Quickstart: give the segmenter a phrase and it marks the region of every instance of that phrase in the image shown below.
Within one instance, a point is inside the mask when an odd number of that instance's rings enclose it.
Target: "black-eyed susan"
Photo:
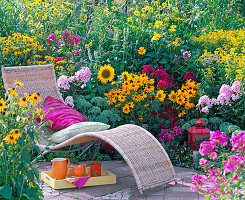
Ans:
[[[181,117],[186,114],[186,111],[184,109],[182,112],[178,113],[178,117]]]
[[[166,95],[163,90],[159,90],[157,93],[157,97],[161,102],[165,99]]]
[[[118,96],[118,101],[123,102],[127,99],[126,98],[125,96],[120,96],[122,95]]]
[[[26,97],[20,97],[20,100],[19,105],[22,107],[27,107],[27,102],[28,102]]]
[[[176,100],[177,104],[182,105],[186,104],[185,103],[185,98],[182,96],[178,96]]]
[[[177,100],[177,93],[174,93],[176,92],[172,90],[170,94],[168,95],[169,99],[173,102],[176,102]]]
[[[24,84],[19,81],[15,80],[14,82],[16,83],[14,83],[16,87],[17,89],[19,86],[19,88],[23,86],[23,85]]]
[[[11,96],[18,96],[17,92],[16,92],[15,88],[9,88],[8,91]]]
[[[140,114],[139,119],[141,121],[143,121],[143,118]]]
[[[129,22],[130,22],[134,19],[132,17],[128,17],[127,20]]]
[[[0,101],[0,112],[4,111],[6,107],[3,97]]]
[[[23,135],[21,134],[19,129],[12,129],[10,132],[10,133],[14,138],[16,140]]]
[[[146,53],[146,49],[144,47],[140,47],[138,50],[138,54],[143,55]]]
[[[89,49],[87,48],[91,47],[87,44],[85,44],[85,48]]]
[[[195,107],[195,104],[188,101],[187,101],[185,105],[185,109],[188,110]]]
[[[150,104],[145,104],[144,107],[148,107],[149,105]]]
[[[41,98],[39,93],[33,93],[30,98],[30,102],[35,106],[37,103],[41,102]]]
[[[98,77],[97,78],[103,83],[111,82],[114,78],[115,74],[114,72],[114,68],[109,65],[106,65],[105,63],[105,65],[101,67],[98,73]]]
[[[130,108],[134,108],[134,106],[135,106],[133,102],[131,102],[127,104]]]
[[[123,112],[127,114],[130,112],[130,109],[128,105],[125,105],[123,108]]]
[[[9,144],[11,143],[12,144],[16,143],[14,144],[18,143],[17,142],[13,135],[12,134],[8,134],[10,135],[7,135],[5,139],[6,139],[6,143]]]
[[[127,83],[128,85],[128,81],[132,80],[131,79],[131,78],[130,74],[126,71],[122,73],[122,79],[124,80],[125,84]]]
[[[4,147],[3,146],[3,142],[0,143],[0,148]]]

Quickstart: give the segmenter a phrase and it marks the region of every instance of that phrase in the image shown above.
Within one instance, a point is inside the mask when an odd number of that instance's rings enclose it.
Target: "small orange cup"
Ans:
[[[69,168],[70,164],[70,160],[67,158],[54,158],[52,161],[51,159],[52,163],[52,176],[57,180],[64,179],[66,177],[68,168]]]
[[[79,165],[75,167],[73,167],[73,176],[75,176],[80,177],[85,176],[86,168],[86,164],[83,164]]]

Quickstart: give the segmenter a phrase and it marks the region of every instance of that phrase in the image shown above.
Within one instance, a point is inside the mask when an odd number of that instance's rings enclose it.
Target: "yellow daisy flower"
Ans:
[[[143,55],[146,53],[146,49],[144,47],[140,47],[138,51],[138,54]]]
[[[23,135],[21,134],[19,129],[12,129],[10,132],[10,133],[14,138],[16,140]]]
[[[165,99],[166,95],[163,90],[159,90],[157,93],[157,97],[161,102]]]
[[[0,101],[0,112],[4,111],[4,110],[6,107],[5,103],[3,99],[3,97]]]
[[[18,143],[17,142],[13,135],[9,134],[10,135],[7,135],[5,139],[6,139],[6,143],[9,144],[11,143],[12,144],[16,143],[14,144]]]

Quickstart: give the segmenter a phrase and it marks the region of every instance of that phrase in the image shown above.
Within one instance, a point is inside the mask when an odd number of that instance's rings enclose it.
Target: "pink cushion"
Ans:
[[[62,102],[50,96],[48,96],[45,100],[44,104],[43,105],[43,109],[44,113],[48,113],[48,116],[43,119],[45,121],[49,121],[49,119],[52,123],[52,126],[49,127],[56,130],[60,130],[68,127],[71,125],[76,123],[88,121],[83,115],[74,109],[66,105]],[[41,121],[39,115],[37,118],[37,121]],[[52,108],[53,110],[51,111],[48,109]]]

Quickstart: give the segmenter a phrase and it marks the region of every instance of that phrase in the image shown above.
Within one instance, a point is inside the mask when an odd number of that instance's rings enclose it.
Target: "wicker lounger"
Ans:
[[[93,145],[96,140],[100,139],[106,141],[116,149],[123,157],[129,166],[136,181],[137,186],[140,192],[147,189],[155,187],[159,185],[165,184],[173,180],[175,173],[171,161],[163,148],[156,138],[146,130],[138,126],[134,125],[126,124],[113,129],[97,132],[82,133],[60,144],[52,146],[46,138],[50,134],[44,131],[41,135],[41,139],[40,144],[36,144],[40,149],[44,151],[43,155],[49,152],[62,152],[58,150],[63,147],[86,142],[89,144],[78,149],[84,148],[84,152]],[[2,75],[5,88],[6,89],[14,87],[14,80],[18,80],[22,82],[23,86],[19,92],[20,95],[25,92],[32,93],[39,92],[42,99],[42,104],[47,96],[51,96],[64,102],[59,92],[56,82],[55,74],[53,65],[44,65],[40,66],[2,67]]]

